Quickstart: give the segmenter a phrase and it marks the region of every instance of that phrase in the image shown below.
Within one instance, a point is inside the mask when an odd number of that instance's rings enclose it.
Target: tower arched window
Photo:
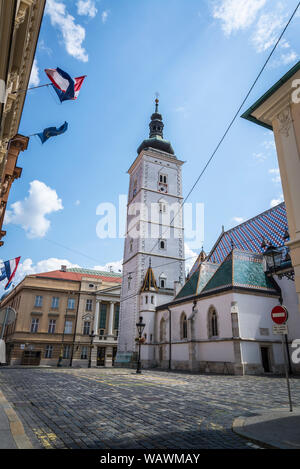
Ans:
[[[218,316],[216,310],[212,305],[209,309],[208,316],[208,336],[211,337],[216,337],[219,335]]]
[[[159,277],[159,284],[160,288],[166,288],[166,282],[167,278],[165,274],[163,272]]]
[[[187,317],[185,313],[183,312],[181,316],[180,323],[181,339],[187,339],[188,334],[187,333]]]

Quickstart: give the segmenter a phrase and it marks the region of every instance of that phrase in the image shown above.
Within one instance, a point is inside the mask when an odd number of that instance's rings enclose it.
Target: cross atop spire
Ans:
[[[163,131],[164,125],[162,120],[162,116],[159,112],[158,109],[159,101],[158,97],[156,97],[155,102],[155,111],[152,115],[151,117],[151,121],[149,125],[150,131],[149,138],[153,138],[157,137],[163,139]]]

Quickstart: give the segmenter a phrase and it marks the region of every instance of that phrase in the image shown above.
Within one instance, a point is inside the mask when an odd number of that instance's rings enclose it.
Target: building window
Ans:
[[[187,339],[187,318],[185,313],[182,313],[181,318],[180,326],[181,334],[181,339]]]
[[[162,318],[160,322],[160,342],[165,342],[166,340],[166,322],[164,318]]]
[[[133,250],[133,241],[131,238],[130,243],[130,252],[134,251]]]
[[[130,290],[131,286],[132,277],[130,272],[129,274],[128,277],[128,290]]]
[[[73,298],[69,298],[68,301],[68,309],[70,310],[74,310],[75,308],[75,299]]]
[[[166,288],[166,276],[165,274],[161,274],[159,278],[159,282],[160,288]]]
[[[100,329],[99,334],[100,336],[104,336],[105,329],[104,331],[104,329]]]
[[[163,202],[159,202],[159,212],[162,213],[166,213],[166,204]]]
[[[81,357],[79,358],[83,359],[87,359],[88,357],[88,347],[86,346],[82,346],[81,351]]]
[[[210,307],[208,314],[208,336],[211,337],[215,337],[219,335],[218,328],[218,318],[217,313],[214,307]]]
[[[66,359],[70,358],[71,346],[69,345],[64,345],[63,350],[63,358]]]
[[[91,299],[87,299],[86,302],[86,311],[92,311],[92,302],[93,300]]]
[[[85,321],[84,323],[83,334],[85,335],[89,335],[90,333],[90,321]]]
[[[64,333],[67,334],[71,334],[72,332],[73,322],[69,320],[68,319],[65,323]]]
[[[160,183],[167,184],[167,175],[161,174],[159,176],[159,181]]]
[[[94,288],[94,284],[89,284],[89,288]]]
[[[35,299],[35,306],[37,307],[41,307],[42,305],[43,297],[41,296],[36,296]]]
[[[162,250],[166,250],[166,241],[164,240],[160,240],[159,245],[160,249]]]
[[[119,326],[119,314],[120,306],[121,305],[117,304],[115,306],[114,324],[114,329],[117,330],[118,330]]]
[[[49,322],[48,329],[48,333],[53,334],[55,333],[56,321],[57,320],[51,319]]]
[[[57,297],[52,297],[52,302],[51,307],[55,309],[59,307],[59,298]]]
[[[38,318],[32,318],[31,327],[30,332],[32,333],[36,333],[38,332],[39,320]]]
[[[52,358],[53,348],[53,346],[51,345],[47,345],[45,349],[45,358]]]
[[[145,296],[145,304],[148,304],[148,296]]]
[[[154,296],[151,296],[151,304],[154,304]]]
[[[103,303],[101,303],[100,312],[100,329],[106,329],[106,325],[107,311],[107,304]]]

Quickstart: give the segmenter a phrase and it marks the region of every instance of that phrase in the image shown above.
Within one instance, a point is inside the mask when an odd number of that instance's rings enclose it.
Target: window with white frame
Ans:
[[[166,250],[166,241],[165,239],[161,239],[159,242],[159,248],[162,250]]]
[[[56,324],[56,320],[54,319],[50,319],[49,322],[48,329],[48,333],[53,334],[55,333]]]
[[[59,307],[59,298],[57,297],[52,297],[52,301],[51,306],[54,310],[55,309]]]
[[[38,296],[35,297],[35,307],[41,307],[42,305],[43,300],[43,296],[38,295]]]
[[[90,321],[84,321],[83,334],[85,335],[89,335],[90,333],[90,325],[91,325]]]
[[[74,310],[75,308],[75,299],[73,298],[69,298],[68,301],[68,309],[70,310]]]
[[[53,346],[51,345],[46,345],[45,352],[45,358],[52,358],[53,348]]]
[[[93,300],[91,299],[87,299],[86,302],[86,311],[92,311]]]
[[[30,332],[33,333],[37,333],[38,331],[39,322],[39,318],[32,318]]]
[[[73,325],[73,321],[67,320],[66,319],[65,324],[64,333],[67,334],[71,334],[72,332]]]

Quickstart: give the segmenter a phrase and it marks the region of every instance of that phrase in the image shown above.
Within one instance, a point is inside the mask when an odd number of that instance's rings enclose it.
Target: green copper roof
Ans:
[[[263,269],[263,255],[234,249],[226,258],[213,276],[201,292],[205,293],[231,287],[238,287],[260,291],[267,291],[271,293],[278,293],[276,287],[271,278],[266,275]]]
[[[203,289],[207,283],[216,271],[220,265],[211,263],[203,262],[199,267],[192,275],[183,287],[179,293],[175,298],[178,299],[194,295],[200,294]]]
[[[80,274],[95,275],[109,277],[121,278],[123,274],[110,272],[104,271],[100,271],[91,269],[77,268],[69,268],[68,267],[67,272],[82,273]]]
[[[252,115],[255,110],[259,107],[270,97],[283,85],[297,72],[300,70],[300,60],[294,67],[293,67],[277,82],[259,99],[244,113],[243,113],[241,117],[271,130],[273,130],[271,126],[257,119]]]

